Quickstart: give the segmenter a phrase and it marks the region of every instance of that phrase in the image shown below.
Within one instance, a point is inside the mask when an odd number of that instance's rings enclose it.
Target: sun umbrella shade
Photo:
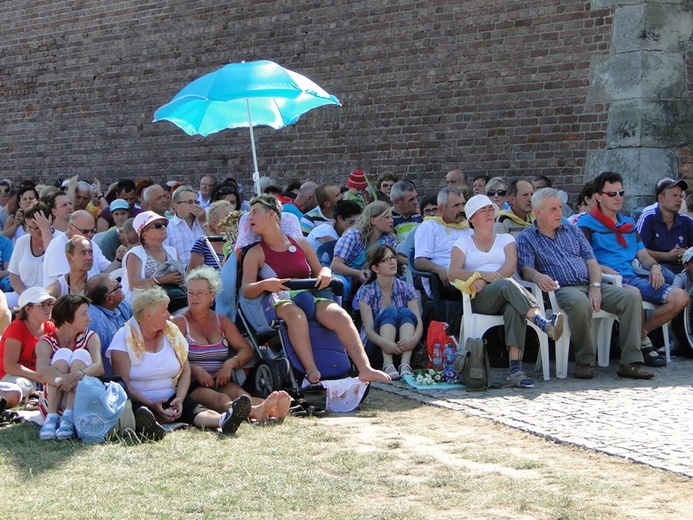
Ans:
[[[175,124],[188,134],[205,136],[225,129],[254,126],[269,126],[276,129],[295,123],[306,112],[317,107],[330,104],[341,105],[338,99],[304,76],[282,67],[270,60],[229,64],[215,72],[203,76],[186,86],[168,103],[155,112],[154,121],[167,120]]]

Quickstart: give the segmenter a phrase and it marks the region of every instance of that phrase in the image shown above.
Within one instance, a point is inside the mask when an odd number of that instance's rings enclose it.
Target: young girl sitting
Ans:
[[[388,245],[380,244],[369,249],[367,255],[367,265],[371,275],[368,282],[360,288],[356,295],[363,324],[363,332],[367,338],[366,351],[371,357],[378,346],[382,352],[383,370],[394,380],[413,372],[410,363],[413,349],[417,346],[422,336],[423,328],[415,288],[397,277],[397,254],[394,248]],[[400,356],[399,373],[395,367],[394,360],[395,354]]]

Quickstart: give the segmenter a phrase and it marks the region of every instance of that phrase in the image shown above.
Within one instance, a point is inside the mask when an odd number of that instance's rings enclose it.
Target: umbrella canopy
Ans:
[[[252,126],[269,126],[276,129],[295,123],[301,115],[314,108],[325,105],[341,105],[338,99],[304,76],[280,66],[272,61],[264,60],[254,62],[230,64],[214,72],[198,78],[184,88],[167,104],[155,111],[154,121],[169,120],[188,134],[205,136],[229,128],[249,127],[250,131],[255,171],[253,178],[259,183],[259,176]]]

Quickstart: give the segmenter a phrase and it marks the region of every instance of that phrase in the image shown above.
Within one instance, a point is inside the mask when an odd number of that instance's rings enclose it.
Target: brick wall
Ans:
[[[247,129],[225,131],[205,138],[188,136],[169,122],[151,124],[153,112],[190,81],[231,61],[270,59],[308,76],[340,99],[344,107],[322,107],[307,114],[293,127],[280,130],[259,129],[256,134],[261,173],[278,177],[343,178],[356,166],[375,176],[386,170],[398,171],[432,189],[440,186],[443,173],[459,165],[470,174],[511,176],[543,173],[574,193],[580,190],[587,149],[603,148],[608,106],[586,102],[591,57],[608,54],[612,19],[611,9],[595,10],[584,0],[525,0],[337,1],[279,0],[230,3],[204,0],[135,1],[59,0],[4,0],[0,5],[0,75],[2,176],[35,178],[46,181],[77,174],[109,180],[124,176],[195,180],[205,173],[249,179],[252,163]]]

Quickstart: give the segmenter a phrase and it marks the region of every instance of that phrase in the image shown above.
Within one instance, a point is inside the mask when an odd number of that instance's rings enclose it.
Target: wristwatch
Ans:
[[[601,283],[599,282],[592,282],[588,285],[590,285],[590,287],[594,287],[599,288],[601,287]]]

